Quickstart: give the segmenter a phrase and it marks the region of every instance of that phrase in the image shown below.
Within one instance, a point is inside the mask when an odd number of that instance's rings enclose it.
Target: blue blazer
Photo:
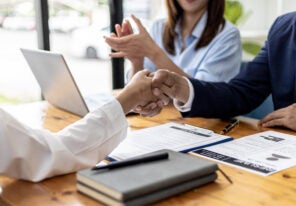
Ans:
[[[267,40],[264,45],[259,54],[255,57],[253,61],[247,64],[246,68],[240,72],[237,76],[228,83],[213,83],[205,82],[194,79],[190,79],[194,87],[195,95],[193,102],[192,107],[190,112],[182,113],[183,117],[190,117],[194,116],[207,117],[226,118],[247,113],[251,111],[262,103],[267,96],[271,93],[273,98],[274,109],[278,109],[286,107],[296,102],[296,25],[296,12],[292,12],[278,17],[270,29]]]

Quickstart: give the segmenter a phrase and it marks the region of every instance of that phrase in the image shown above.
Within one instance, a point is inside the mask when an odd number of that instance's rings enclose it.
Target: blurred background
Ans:
[[[101,92],[110,92],[112,88],[111,60],[107,57],[110,49],[104,42],[103,35],[109,35],[110,31],[110,17],[108,0],[48,0],[49,12],[50,43],[51,51],[63,54],[82,93],[86,95]],[[41,99],[41,94],[40,89],[25,60],[20,52],[19,48],[27,48],[38,49],[34,4],[35,0],[0,0],[0,104],[27,102],[36,101]],[[225,13],[225,17],[238,26],[241,33],[243,48],[243,61],[249,61],[258,53],[266,38],[267,32],[275,18],[281,14],[296,10],[296,0],[228,0]],[[123,10],[124,18],[129,18],[132,13],[140,18],[145,26],[149,29],[150,25],[155,19],[165,17],[166,10],[163,0],[123,0]],[[129,68],[129,63],[125,60],[125,69]]]

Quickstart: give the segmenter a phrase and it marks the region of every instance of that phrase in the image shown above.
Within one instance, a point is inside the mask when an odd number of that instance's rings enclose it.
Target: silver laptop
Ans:
[[[44,97],[48,102],[57,107],[81,116],[85,115],[99,106],[103,103],[111,99],[113,97],[110,95],[100,94],[90,97],[86,98],[82,97],[81,93],[66,63],[62,55],[60,54],[50,52],[41,50],[31,50],[22,48],[21,50],[25,58],[35,77],[41,88],[42,93]]]

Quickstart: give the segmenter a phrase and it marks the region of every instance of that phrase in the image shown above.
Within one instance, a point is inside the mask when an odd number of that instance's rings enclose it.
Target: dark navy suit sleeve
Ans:
[[[193,85],[195,93],[195,97],[193,101],[191,112],[181,113],[185,117],[191,117],[196,116],[214,118],[226,118],[247,113],[249,112],[261,104],[270,93],[270,86],[268,56],[269,52],[268,43],[267,41],[264,46],[254,60],[247,64],[246,68],[241,71],[237,76],[228,83],[213,83],[205,82],[194,79],[190,79]]]
[[[195,95],[192,106],[191,111],[181,114],[185,117],[192,117],[194,116],[216,118],[226,118],[247,113],[261,104],[271,92],[273,97],[274,109],[278,109],[286,107],[296,102],[296,46],[296,12],[292,12],[281,16],[279,16],[271,28],[267,40],[260,52],[253,61],[248,64],[235,78],[228,83],[212,83],[204,82],[194,79],[190,79],[194,87]]]

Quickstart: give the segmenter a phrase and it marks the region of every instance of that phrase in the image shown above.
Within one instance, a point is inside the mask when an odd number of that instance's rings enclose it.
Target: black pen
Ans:
[[[223,135],[227,133],[231,130],[236,126],[239,124],[239,120],[237,119],[232,119],[230,123],[231,124],[229,124],[219,133]]]
[[[168,153],[166,152],[162,152],[164,153],[159,153],[151,155],[148,156],[131,158],[126,160],[110,163],[108,165],[100,166],[96,166],[91,169],[93,170],[109,169],[113,169],[128,166],[136,164],[149,162],[158,160],[167,159],[168,159]]]

